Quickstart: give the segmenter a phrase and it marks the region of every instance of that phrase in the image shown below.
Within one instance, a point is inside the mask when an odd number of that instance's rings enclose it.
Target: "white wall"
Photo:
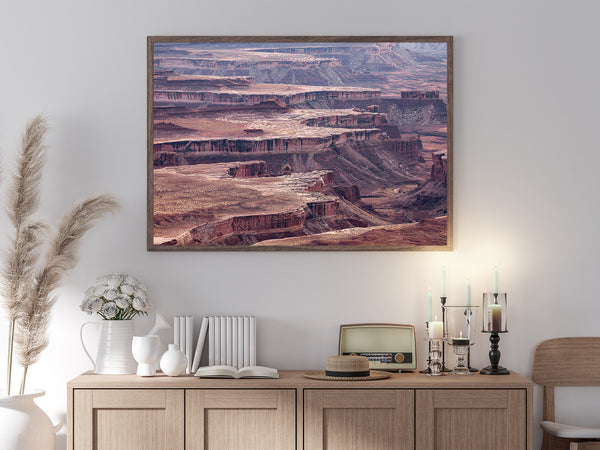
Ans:
[[[51,346],[30,372],[29,386],[47,389],[47,396],[40,403],[53,419],[66,419],[66,381],[90,367],[78,343],[79,325],[88,318],[77,308],[83,292],[98,275],[117,270],[133,273],[148,284],[156,307],[166,314],[251,313],[259,317],[259,363],[284,369],[321,368],[327,356],[335,353],[339,323],[370,321],[395,321],[418,326],[419,358],[424,359],[423,327],[428,284],[439,294],[440,265],[447,265],[450,303],[461,301],[467,275],[471,276],[475,296],[491,287],[492,266],[499,265],[501,289],[509,291],[510,333],[501,338],[502,364],[529,378],[535,344],[547,338],[571,335],[599,335],[600,303],[598,296],[600,201],[598,130],[600,100],[597,20],[600,3],[583,0],[508,0],[496,2],[464,0],[374,1],[222,1],[218,2],[137,0],[122,1],[36,0],[4,2],[0,16],[0,145],[3,167],[11,161],[15,144],[26,120],[41,111],[48,114],[53,124],[48,162],[43,183],[43,214],[54,218],[80,197],[108,191],[118,196],[125,208],[116,218],[104,221],[86,237],[79,264],[66,281],[51,324]],[[145,251],[146,159],[146,35],[259,35],[455,35],[454,176],[455,248],[454,252],[265,253],[149,253]],[[561,394],[558,417],[577,413],[582,422],[593,424],[600,407],[588,404],[588,390]],[[485,336],[474,349],[474,366],[486,365],[488,347]],[[536,389],[534,427],[538,446],[541,394]],[[6,326],[0,325],[0,361],[5,362]],[[4,217],[0,221],[0,236],[10,230]],[[138,329],[147,331],[151,320],[139,320]],[[65,435],[59,437],[59,449],[65,448]]]

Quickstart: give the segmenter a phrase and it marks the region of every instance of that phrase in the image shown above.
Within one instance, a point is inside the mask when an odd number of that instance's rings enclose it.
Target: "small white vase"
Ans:
[[[55,450],[56,444],[56,434],[62,427],[62,423],[53,426],[48,416],[38,406],[33,399],[45,395],[45,391],[38,390],[33,393],[22,395],[8,395],[0,394],[0,447],[4,450]]]
[[[178,346],[174,344],[169,344],[168,349],[163,355],[160,361],[160,367],[163,372],[164,373],[169,376],[178,376],[184,373],[186,369],[187,365],[187,357],[183,352],[179,350]]]
[[[138,363],[137,372],[135,373],[139,376],[153,376],[156,374],[155,363],[161,356],[161,346],[160,337],[157,335],[149,335],[145,336],[134,336],[132,343],[132,352],[133,356]]]
[[[137,365],[132,354],[132,342],[134,329],[132,320],[102,320],[100,323],[96,322],[87,322],[82,325],[80,332],[81,343],[86,354],[92,362],[94,366],[94,373],[99,374],[132,374],[136,372]],[[84,327],[89,324],[100,324],[100,334],[96,359],[94,360],[89,353],[85,345],[82,334]]]

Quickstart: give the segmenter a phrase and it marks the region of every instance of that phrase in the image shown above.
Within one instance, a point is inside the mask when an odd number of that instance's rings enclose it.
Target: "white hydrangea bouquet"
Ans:
[[[106,320],[129,320],[138,315],[147,315],[152,308],[152,304],[147,300],[147,291],[144,285],[139,282],[135,277],[122,273],[114,273],[97,278],[95,284],[86,291],[84,299],[80,306],[81,310],[90,314],[96,313]]]

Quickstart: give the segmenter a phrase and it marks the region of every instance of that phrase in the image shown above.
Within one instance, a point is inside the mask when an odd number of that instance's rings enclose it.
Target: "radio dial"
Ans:
[[[394,358],[396,363],[402,363],[404,360],[405,359],[404,354],[400,353],[397,353]]]

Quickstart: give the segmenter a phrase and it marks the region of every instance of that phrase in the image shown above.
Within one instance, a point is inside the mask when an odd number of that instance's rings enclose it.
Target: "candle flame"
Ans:
[[[459,338],[462,338],[463,337],[462,330],[461,330],[459,334]]]

